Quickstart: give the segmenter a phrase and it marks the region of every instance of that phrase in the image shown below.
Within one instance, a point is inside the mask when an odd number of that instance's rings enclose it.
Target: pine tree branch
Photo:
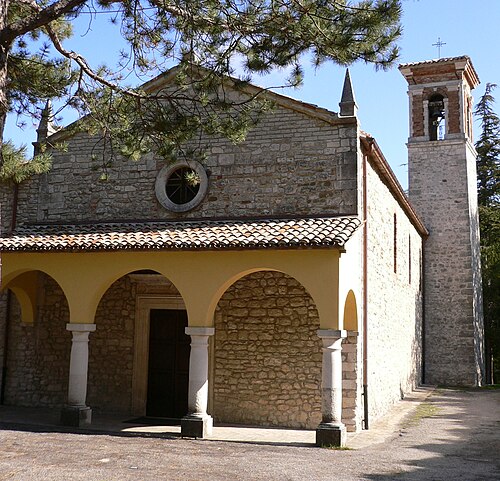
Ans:
[[[94,80],[105,86],[109,87],[110,89],[124,93],[133,97],[144,97],[139,94],[128,89],[125,89],[97,74],[88,64],[85,58],[81,55],[73,51],[69,51],[64,48],[57,34],[48,22],[46,25],[42,25],[46,30],[48,35],[57,51],[66,58],[75,61],[82,71]],[[24,4],[28,5],[39,14],[43,13],[43,9],[33,0],[18,0]],[[81,4],[85,3],[85,0],[78,0]]]
[[[27,16],[9,25],[6,25],[0,32],[0,45],[9,45],[17,38],[29,32],[45,26],[64,15],[72,12],[77,8],[85,4],[87,0],[60,0],[44,8],[41,7],[33,1],[27,0],[21,0],[23,4],[31,6],[36,11],[31,15]]]
[[[129,89],[125,89],[101,76],[94,71],[88,64],[85,58],[81,55],[73,51],[69,51],[64,48],[57,34],[48,23],[45,27],[48,35],[57,51],[66,58],[75,61],[75,62],[85,74],[95,81],[111,89],[111,90],[123,93],[132,97],[140,98],[145,97],[140,94]]]
[[[116,92],[141,100],[145,100],[150,99],[171,101],[173,96],[178,100],[184,100],[192,102],[199,102],[199,100],[191,96],[173,93],[167,94],[156,93],[153,95],[145,94],[129,89],[125,89],[117,84],[112,82],[96,73],[88,64],[85,58],[81,55],[73,51],[69,51],[65,49],[56,32],[48,24],[45,28],[49,37],[57,51],[66,58],[75,61],[80,68],[82,72],[95,81],[107,87]],[[269,87],[265,88],[261,88],[256,92],[250,95],[246,98],[242,100],[233,102],[232,106],[242,106],[252,102],[260,95],[276,87]],[[195,68],[198,74],[204,72],[208,74],[212,73],[201,67],[196,66]]]

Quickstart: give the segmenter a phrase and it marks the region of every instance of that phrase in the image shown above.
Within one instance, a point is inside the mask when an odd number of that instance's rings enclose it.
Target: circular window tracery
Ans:
[[[199,178],[194,170],[186,167],[181,167],[172,173],[166,182],[166,194],[169,199],[176,204],[182,205],[192,201],[196,196],[199,190]]]
[[[186,212],[194,208],[201,203],[206,194],[208,186],[208,180],[207,175],[202,165],[194,161],[179,161],[174,164],[163,167],[160,171],[156,179],[155,190],[156,196],[161,205],[167,209],[174,212]]]

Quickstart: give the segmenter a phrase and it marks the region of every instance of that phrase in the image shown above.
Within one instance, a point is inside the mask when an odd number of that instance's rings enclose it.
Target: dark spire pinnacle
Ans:
[[[45,140],[49,136],[53,134],[57,130],[53,122],[53,115],[51,101],[47,99],[44,109],[42,110],[41,119],[37,131],[37,141],[40,142]]]
[[[340,108],[340,116],[356,116],[357,112],[357,106],[350,77],[349,68],[346,71],[344,83],[341,100],[339,104]]]
[[[34,148],[34,154],[36,155],[40,153],[40,144],[44,143],[48,137],[57,131],[57,127],[54,125],[53,120],[54,116],[53,115],[51,101],[48,99],[43,110],[42,109],[41,117],[39,125],[37,129],[37,138],[36,142],[33,142]]]

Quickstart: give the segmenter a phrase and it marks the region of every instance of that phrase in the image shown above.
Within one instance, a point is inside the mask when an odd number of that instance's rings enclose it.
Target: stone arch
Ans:
[[[215,330],[213,354],[211,403],[213,415],[216,421],[259,425],[271,425],[301,428],[315,428],[321,420],[321,365],[322,359],[321,342],[317,334],[320,325],[318,312],[314,301],[305,288],[295,278],[277,270],[259,270],[242,276],[228,288],[219,300],[215,314]]]
[[[9,340],[7,356],[6,403],[43,407],[59,407],[66,401],[68,370],[68,362],[71,348],[70,335],[66,329],[66,325],[69,321],[69,304],[63,288],[53,276],[43,270],[27,270],[11,277],[5,287],[11,290],[19,302],[11,305],[9,313]]]
[[[98,291],[98,299],[95,307],[96,315],[95,319],[97,319],[98,310],[102,309],[102,305],[111,290],[115,291],[118,289],[125,290],[124,284],[128,285],[127,289],[132,292],[134,296],[143,294],[146,295],[152,295],[176,297],[183,299],[183,296],[170,276],[166,275],[152,263],[150,264],[140,264],[139,268],[132,268],[112,273],[101,284]]]
[[[361,339],[359,336],[359,317],[356,293],[352,289],[347,292],[343,306],[343,324],[344,328],[347,332],[347,337],[343,340],[342,347],[343,369],[343,401],[342,420],[346,426],[347,431],[354,432],[358,431],[361,427],[361,371],[360,367],[361,359]]]
[[[19,304],[21,311],[21,321],[26,324],[32,324],[35,322],[38,305],[38,290],[45,279],[40,279],[40,275],[48,276],[59,288],[64,298],[64,302],[68,305],[68,300],[64,289],[51,274],[40,269],[35,270],[25,270],[13,273],[9,278],[4,281],[2,288],[11,290],[15,296]]]
[[[441,97],[442,98],[448,98],[448,92],[446,88],[439,87],[437,88],[425,88],[423,94],[423,99],[428,101],[433,97],[437,95]]]
[[[185,305],[181,294],[172,281],[155,269],[138,269],[121,275],[112,282],[102,295],[96,308],[95,319],[96,331],[91,334],[89,349],[88,404],[98,409],[129,414],[143,415],[147,398],[147,380],[149,349],[149,322],[151,309],[161,309],[173,307],[185,310]]]
[[[205,301],[208,307],[203,313],[206,326],[212,325],[213,316],[218,303],[225,292],[240,279],[253,273],[263,271],[279,272],[295,279],[307,290],[308,294],[314,301],[320,316],[321,328],[326,329],[339,329],[338,305],[338,290],[339,286],[338,271],[338,252],[330,252],[326,255],[307,261],[307,256],[296,259],[293,252],[281,251],[279,258],[276,252],[270,255],[267,262],[263,260],[264,254],[256,253],[259,257],[258,261],[250,261],[250,267],[245,267],[240,264],[239,259],[233,264],[225,264],[226,272],[222,269],[217,273],[219,280],[213,275],[215,288],[209,292],[210,298]]]
[[[428,118],[428,134],[431,141],[443,139],[445,134],[445,125],[447,114],[445,100],[445,96],[440,93],[434,93],[428,97],[428,110],[427,114]]]
[[[172,289],[171,294],[186,299],[182,289],[177,283],[176,275],[179,269],[177,265],[169,269],[168,262],[159,263],[156,256],[141,255],[130,256],[124,255],[123,262],[117,261],[116,265],[107,259],[103,259],[107,262],[106,267],[99,273],[99,277],[95,278],[95,282],[86,282],[88,292],[86,298],[87,304],[85,310],[90,321],[84,322],[93,322],[97,313],[98,307],[106,293],[118,282],[131,275],[140,275],[141,273],[145,276],[155,276],[159,279],[161,278],[168,282]]]
[[[357,303],[355,295],[352,289],[347,294],[344,306],[343,325],[345,330],[350,331],[358,331],[358,316]]]
[[[424,88],[422,97],[424,110],[423,114],[425,119],[424,124],[425,135],[431,140],[443,140],[450,131],[450,127],[454,122],[453,114],[450,119],[450,100],[452,104],[455,102],[455,93],[449,91],[444,87]],[[438,138],[439,130],[439,125],[441,125],[441,136]],[[433,123],[437,121],[437,125]]]

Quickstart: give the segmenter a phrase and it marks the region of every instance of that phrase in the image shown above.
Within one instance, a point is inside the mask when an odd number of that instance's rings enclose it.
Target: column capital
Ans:
[[[345,330],[320,329],[319,329],[317,332],[318,337],[322,338],[323,339],[342,339],[347,337],[347,331]]]
[[[80,323],[70,323],[66,324],[66,326],[67,331],[80,332],[94,332],[96,329],[96,324]]]
[[[189,326],[185,328],[185,334],[191,336],[211,336],[215,334],[215,328],[211,327],[201,327]]]

